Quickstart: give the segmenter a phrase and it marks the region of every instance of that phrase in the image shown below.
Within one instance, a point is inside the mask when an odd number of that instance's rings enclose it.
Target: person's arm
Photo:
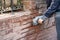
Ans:
[[[56,11],[58,8],[60,4],[60,0],[56,0],[52,1],[52,2],[50,6],[46,11],[44,15],[40,16],[37,16],[37,17],[33,19],[33,25],[37,25],[37,24],[41,23],[47,19],[49,18],[47,17],[50,17],[52,13]],[[41,20],[42,20],[42,21],[41,22]]]
[[[60,0],[56,0],[52,1],[52,2],[49,8],[46,10],[45,15],[46,17],[50,17],[52,13],[56,11],[58,8],[60,4]]]

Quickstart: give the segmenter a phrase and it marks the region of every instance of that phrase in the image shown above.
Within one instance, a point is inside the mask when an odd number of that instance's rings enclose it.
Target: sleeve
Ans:
[[[56,11],[58,8],[60,4],[60,0],[56,0],[52,1],[52,2],[49,8],[46,10],[45,15],[46,17],[50,17],[52,13]]]

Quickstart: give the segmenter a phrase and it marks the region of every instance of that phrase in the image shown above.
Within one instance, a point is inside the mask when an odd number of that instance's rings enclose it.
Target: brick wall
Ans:
[[[43,25],[39,25],[35,26],[32,25],[32,19],[37,16],[40,15],[36,10],[33,11],[32,9],[32,12],[30,11],[16,12],[12,15],[13,14],[1,14],[0,17],[0,40],[57,40],[57,36],[55,22],[55,21],[54,17],[55,19],[55,15],[54,15],[50,18],[45,21]],[[46,6],[45,3],[41,3],[40,10],[39,9],[40,13],[44,11],[41,10],[45,10]],[[41,2],[41,1],[40,0],[40,2]],[[43,1],[42,0],[42,2],[43,2]],[[42,4],[43,4],[43,5],[42,6]]]
[[[42,12],[46,10],[46,5],[47,7],[45,0],[24,0],[22,1],[24,10],[29,10],[36,9],[36,6],[41,13],[42,10]]]
[[[36,3],[35,5],[35,0],[23,0],[22,3],[23,1],[23,6],[24,10],[28,10],[35,9]]]
[[[32,24],[32,19],[40,14],[37,13],[39,12],[34,11],[34,13],[32,13],[29,11],[27,12],[17,12],[16,14],[16,11],[14,15],[8,14],[6,14],[0,15],[0,40],[56,40],[56,36],[57,38],[56,33],[56,29],[54,23],[54,17],[50,18],[49,22],[48,20],[47,20],[44,25],[40,25],[34,26]],[[18,13],[20,14],[17,14]],[[7,17],[7,15],[8,15],[8,16]],[[52,20],[52,21],[51,22],[51,20]]]

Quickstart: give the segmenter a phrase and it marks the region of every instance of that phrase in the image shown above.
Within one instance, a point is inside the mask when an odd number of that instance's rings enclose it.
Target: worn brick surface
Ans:
[[[40,15],[35,9],[34,11],[15,12],[14,14],[2,14],[0,15],[0,40],[57,40],[57,33],[56,33],[55,19],[54,18],[55,18],[55,15],[52,16],[51,18],[47,19],[44,23],[43,25],[37,25],[37,26],[34,26],[32,25],[32,19],[37,16]],[[46,6],[45,4],[43,4],[45,2],[41,1],[41,2],[43,2],[43,3],[41,3],[40,12],[43,12],[45,9]],[[27,0],[26,0],[27,1]],[[42,5],[43,4],[43,5]],[[44,6],[43,5],[44,5]],[[42,10],[43,10],[43,11]]]
[[[24,8],[23,6],[24,10],[28,10],[35,9],[36,5],[35,0],[23,0],[23,4]]]
[[[0,40],[56,40],[57,39],[57,35],[56,35],[56,29],[54,24],[54,17],[49,18],[44,24],[44,25],[37,25],[37,26],[34,26],[32,25],[32,20],[35,17],[39,15],[38,13],[31,13],[31,12],[21,12],[22,13],[18,12],[19,14],[15,13],[14,15],[8,14],[9,16],[7,16],[7,14],[3,14],[3,16],[2,15],[0,15],[2,18],[0,18]],[[28,13],[28,15],[25,15],[25,13]],[[3,16],[5,16],[4,18]],[[22,14],[24,14],[22,15]],[[20,15],[19,14],[20,14]],[[37,15],[36,15],[37,14]],[[53,15],[54,16],[54,15]]]

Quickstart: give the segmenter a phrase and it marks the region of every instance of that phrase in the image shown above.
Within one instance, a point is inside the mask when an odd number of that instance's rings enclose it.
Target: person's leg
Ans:
[[[60,12],[56,12],[56,17],[55,21],[56,19],[56,24],[57,36],[57,40],[60,40]]]

